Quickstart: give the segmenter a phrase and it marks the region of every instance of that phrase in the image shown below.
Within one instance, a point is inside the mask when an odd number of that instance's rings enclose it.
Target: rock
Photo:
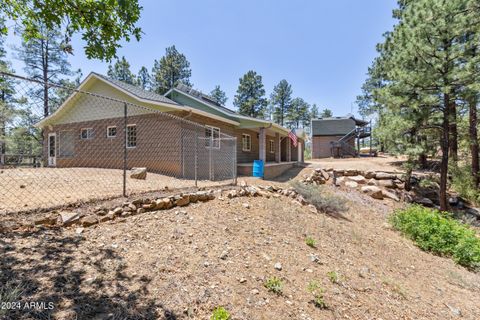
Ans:
[[[131,202],[132,204],[137,205],[135,206],[142,205],[144,203],[144,199],[140,198],[138,199],[136,199]]]
[[[99,222],[96,216],[92,215],[84,217],[81,220],[81,225],[84,227],[88,227],[99,223]]]
[[[137,210],[137,206],[131,203],[126,207],[130,210],[129,211],[133,212],[136,212]]]
[[[380,180],[393,180],[397,178],[395,174],[388,173],[382,172],[377,172],[375,176],[375,179]]]
[[[250,207],[249,203],[243,203],[242,206],[247,209],[251,208]]]
[[[194,194],[196,193],[192,193],[188,195],[189,197],[189,199],[190,203],[194,203],[198,202],[198,195]]]
[[[60,212],[60,223],[64,226],[68,226],[78,222],[82,215],[80,213],[74,212]]]
[[[256,196],[258,195],[258,191],[257,188],[256,188],[252,186],[249,186],[245,188],[245,190],[247,193],[247,195],[252,196]]]
[[[445,304],[451,312],[454,315],[458,317],[462,317],[462,313],[460,309],[455,307],[448,304]]]
[[[173,207],[173,203],[170,198],[163,198],[162,201],[164,204],[163,209],[171,209],[169,208]]]
[[[113,210],[113,214],[117,216],[121,214],[123,212],[123,208],[119,207],[118,207]]]
[[[348,180],[353,181],[359,184],[365,184],[367,182],[365,178],[363,176],[359,175],[357,176],[352,176],[348,177]]]
[[[454,196],[450,197],[449,196],[448,201],[451,206],[457,206],[457,205],[459,202],[459,198]]]
[[[374,171],[366,171],[365,174],[365,178],[368,179],[374,179],[376,176],[376,172]]]
[[[207,193],[207,200],[213,200],[215,199],[215,195],[213,190],[209,190]]]
[[[433,207],[434,204],[432,200],[431,200],[427,198],[417,197],[413,199],[413,202],[427,207]]]
[[[204,201],[208,201],[208,195],[206,191],[199,191],[196,193],[198,197],[198,200],[203,202]]]
[[[378,186],[388,188],[392,188],[392,189],[397,187],[393,180],[383,179],[385,180],[378,180],[377,183]]]
[[[160,210],[164,208],[165,206],[165,201],[164,203],[163,199],[158,199],[154,201],[155,203],[155,208],[156,210]]]
[[[465,211],[465,214],[477,220],[480,220],[480,211],[478,209],[474,208],[469,208],[469,209]]]
[[[358,170],[350,169],[346,169],[348,170],[345,170],[343,175],[346,176],[354,176],[358,175]]]
[[[333,170],[333,175],[337,177],[345,176],[344,175],[345,170]]]
[[[40,218],[38,218],[34,221],[34,225],[38,225],[51,226],[56,224],[58,219],[58,215],[52,213]]]
[[[283,270],[282,269],[282,267],[281,263],[277,262],[276,264],[275,262],[274,268],[279,271]]]
[[[341,186],[341,185],[345,180],[346,179],[342,176],[337,178],[336,177],[335,185],[337,186]]]
[[[299,195],[298,195],[296,199],[301,205],[306,205],[307,203],[307,202],[303,196]]]
[[[388,198],[398,202],[400,201],[399,197],[394,193],[386,190],[382,190],[382,194],[384,198]]]
[[[373,178],[371,178],[367,183],[367,185],[373,186],[377,186],[378,185],[377,181]]]
[[[113,211],[110,211],[107,215],[100,217],[100,222],[104,222],[109,221],[114,219],[116,215],[113,214]]]
[[[240,278],[239,281],[241,283],[245,283],[248,281],[244,278]]]
[[[189,204],[190,200],[188,195],[181,195],[183,196],[179,196],[175,201],[175,205],[178,206],[185,206]]]
[[[247,185],[246,181],[242,180],[241,182],[240,180],[240,186],[243,188],[247,187]]]
[[[358,183],[354,181],[347,181],[346,183],[345,181],[345,186],[349,187],[350,188],[356,188],[358,187]]]
[[[150,210],[155,209],[156,205],[156,203],[154,202],[150,203],[144,204],[143,203],[142,208],[146,210]]]
[[[228,256],[228,252],[224,250],[219,257],[220,259],[225,260],[226,260]]]
[[[147,177],[147,168],[132,168],[130,174],[130,178],[134,179],[145,180]]]
[[[330,175],[325,171],[326,170],[320,169],[320,173],[323,178],[323,179],[328,181],[330,179]]]
[[[381,189],[376,186],[365,186],[361,188],[361,190],[362,192],[370,195],[372,198],[380,200],[383,200],[383,194]]]
[[[236,190],[232,190],[227,193],[227,198],[231,199],[236,197],[238,196],[238,192]]]
[[[76,234],[80,234],[83,233],[84,229],[85,228],[80,227],[78,228],[76,228],[75,232]]]
[[[253,289],[252,288],[251,293],[255,295],[259,294],[259,290],[255,289]]]

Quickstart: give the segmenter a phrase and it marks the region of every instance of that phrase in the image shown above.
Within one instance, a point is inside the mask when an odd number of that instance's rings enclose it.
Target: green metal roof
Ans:
[[[354,119],[342,117],[334,118],[312,119],[312,136],[331,136],[346,135],[356,128],[356,123]]]

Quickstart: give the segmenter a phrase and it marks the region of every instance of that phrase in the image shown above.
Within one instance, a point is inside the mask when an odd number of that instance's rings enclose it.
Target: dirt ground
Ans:
[[[121,196],[123,192],[123,171],[115,169],[83,168],[19,168],[15,169],[0,169],[0,213],[5,212],[43,208],[48,208],[76,203]],[[127,193],[132,194],[151,191],[160,190],[166,187],[173,189],[191,187],[195,185],[194,180],[179,179],[149,172],[146,180],[131,179],[127,174]],[[198,187],[209,187],[221,184],[228,184],[233,180],[217,182],[199,180]]]
[[[385,155],[380,155],[377,157],[366,157],[352,158],[338,159],[332,158],[318,159],[314,159],[307,161],[315,167],[320,166],[318,167],[328,168],[330,167],[336,169],[353,169],[365,171],[369,170],[380,171],[402,171],[401,165],[406,159],[403,157],[397,157]]]
[[[325,191],[346,199],[349,208],[342,219],[312,212],[306,207],[294,203],[288,198],[248,198],[220,199],[169,210],[148,213],[91,227],[77,235],[75,229],[43,230],[32,233],[9,233],[0,237],[1,270],[0,281],[6,288],[20,284],[22,301],[54,302],[54,309],[42,311],[27,310],[7,311],[6,319],[207,319],[215,307],[224,306],[234,319],[455,319],[480,319],[480,276],[457,265],[451,260],[424,252],[387,226],[386,217],[398,204],[388,200],[378,201],[354,191],[327,186]],[[311,280],[316,280],[324,290],[324,299],[329,308],[321,311],[312,304],[312,295],[305,290]],[[280,296],[270,292],[262,285],[272,275],[283,280],[283,291]],[[308,235],[317,241],[316,248],[308,247],[304,241]],[[327,275],[332,270],[338,274],[338,282],[332,283]],[[289,176],[298,176],[312,169],[306,168]],[[318,255],[318,262],[313,262],[310,255]],[[282,267],[281,272],[273,267],[278,262]],[[268,183],[260,180],[246,179],[250,182]]]

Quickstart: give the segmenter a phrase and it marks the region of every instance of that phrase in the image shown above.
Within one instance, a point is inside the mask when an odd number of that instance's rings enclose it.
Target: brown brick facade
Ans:
[[[312,141],[312,158],[327,158],[332,156],[331,151],[331,142],[334,142],[339,140],[344,136],[313,136]],[[354,137],[347,142],[353,147],[355,147],[355,142]]]

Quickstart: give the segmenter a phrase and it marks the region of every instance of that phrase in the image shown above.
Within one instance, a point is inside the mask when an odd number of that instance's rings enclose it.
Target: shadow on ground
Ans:
[[[114,250],[103,247],[99,248],[90,248],[88,254],[75,255],[76,251],[81,250],[82,237],[65,235],[61,230],[49,230],[30,233],[11,233],[2,235],[0,241],[0,282],[2,286],[0,290],[1,300],[20,301],[20,306],[16,306],[17,310],[0,310],[0,319],[158,319],[177,319],[176,315],[164,307],[161,303],[150,298],[147,289],[150,279],[144,277],[126,276],[123,259]],[[112,270],[114,268],[114,277],[104,278],[106,268]],[[38,302],[36,307],[25,307],[25,303]],[[92,278],[86,278],[91,276],[92,270],[97,275]],[[53,303],[53,309],[49,308],[49,303]]]

